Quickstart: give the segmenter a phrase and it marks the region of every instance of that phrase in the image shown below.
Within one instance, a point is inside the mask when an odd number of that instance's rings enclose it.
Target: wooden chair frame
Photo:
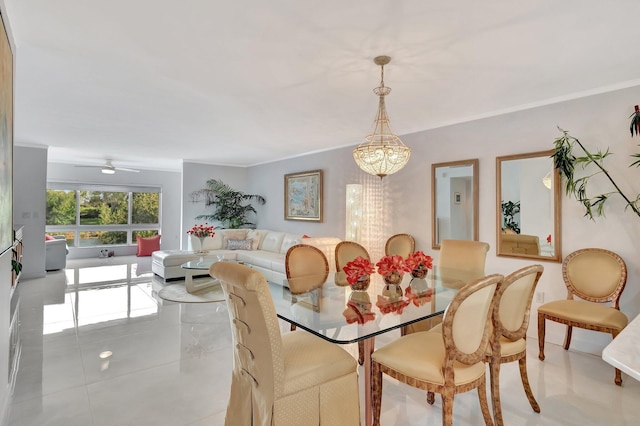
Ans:
[[[491,353],[487,355],[486,360],[489,364],[494,418],[496,425],[500,426],[504,424],[501,410],[499,380],[500,370],[500,364],[518,361],[521,379],[525,393],[532,408],[536,413],[540,413],[540,407],[534,396],[529,383],[526,365],[526,348],[520,352],[506,356],[502,356],[500,338],[503,336],[511,341],[526,340],[526,335],[530,319],[530,310],[534,292],[544,269],[542,265],[532,265],[516,271],[505,278],[501,285],[502,296],[506,293],[511,285],[532,274],[536,275],[527,296],[527,300],[522,323],[518,330],[510,331],[504,327],[500,317],[500,305],[503,299],[498,300],[494,309],[492,317],[493,332],[490,345]]]
[[[396,234],[388,238],[385,244],[385,255],[396,254],[394,253],[390,253],[390,248],[393,243],[395,239],[406,239],[410,241],[410,250],[408,254],[414,253],[415,249],[415,239],[409,234],[403,233],[399,233],[401,234]],[[407,258],[406,254],[403,258]]]
[[[562,266],[562,276],[567,289],[567,300],[574,300],[574,295],[584,300],[592,302],[601,303],[611,302],[611,308],[619,311],[619,300],[626,285],[627,277],[627,268],[623,259],[617,254],[609,250],[598,248],[585,248],[574,252],[568,255],[564,260]],[[567,270],[570,263],[575,257],[586,252],[598,252],[609,255],[618,262],[621,272],[618,284],[612,293],[601,297],[594,297],[581,291],[573,284],[573,280],[569,275]],[[538,357],[542,362],[545,358],[544,351],[546,320],[550,320],[563,324],[567,326],[564,344],[563,346],[565,350],[569,349],[572,336],[572,328],[574,327],[611,334],[614,339],[621,330],[562,318],[538,311],[538,331],[539,353]],[[615,368],[615,381],[616,385],[621,386],[622,382],[621,371]]]
[[[477,389],[480,405],[485,423],[493,426],[493,421],[488,407],[486,391],[486,375],[484,374],[479,378],[470,382],[458,385],[455,384],[454,365],[456,361],[469,365],[484,361],[491,334],[489,324],[494,308],[502,293],[500,283],[504,276],[497,274],[492,274],[468,284],[457,293],[447,309],[443,321],[442,335],[445,347],[445,358],[443,368],[444,384],[431,383],[407,376],[372,360],[373,425],[379,426],[380,420],[382,389],[382,372],[395,379],[412,386],[433,393],[439,393],[442,397],[442,409],[443,425],[452,425],[454,395]],[[460,351],[457,347],[453,338],[453,323],[457,311],[467,298],[479,290],[492,285],[497,285],[487,313],[486,323],[481,341],[476,351],[470,354]]]

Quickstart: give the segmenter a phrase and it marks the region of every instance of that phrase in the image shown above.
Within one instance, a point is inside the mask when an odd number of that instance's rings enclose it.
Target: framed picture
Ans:
[[[4,25],[4,16],[0,15],[0,69],[0,254],[9,249],[13,243],[13,221],[12,214],[13,194],[12,173],[13,161],[13,57],[7,34]]]
[[[322,170],[315,170],[306,172],[287,174],[284,177],[284,212],[285,220],[297,220],[322,222]]]
[[[461,193],[459,192],[454,192],[454,203],[457,204],[461,204]]]

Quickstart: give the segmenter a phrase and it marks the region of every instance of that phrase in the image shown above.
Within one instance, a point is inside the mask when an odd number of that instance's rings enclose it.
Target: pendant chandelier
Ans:
[[[374,59],[374,63],[381,66],[381,85],[372,91],[379,97],[378,111],[375,119],[373,132],[367,136],[363,142],[353,151],[354,160],[361,169],[369,174],[376,175],[382,178],[387,175],[392,174],[402,169],[407,164],[412,150],[404,144],[391,130],[385,106],[385,96],[389,94],[392,89],[384,85],[384,66],[390,62],[391,58],[387,56],[379,56]]]

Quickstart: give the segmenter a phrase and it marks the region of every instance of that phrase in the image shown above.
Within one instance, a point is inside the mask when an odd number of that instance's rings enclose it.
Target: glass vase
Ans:
[[[355,291],[362,291],[366,292],[369,286],[370,282],[370,275],[366,275],[361,277],[353,284],[349,284],[352,290]]]

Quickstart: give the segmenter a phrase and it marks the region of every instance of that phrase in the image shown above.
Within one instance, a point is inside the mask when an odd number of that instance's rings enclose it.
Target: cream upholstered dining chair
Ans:
[[[318,248],[310,245],[302,244],[298,244],[289,248],[286,254],[285,261],[285,270],[289,289],[295,300],[295,295],[308,293],[323,286],[327,279],[329,271],[328,260],[322,251]],[[295,325],[291,324],[291,330],[295,330]]]
[[[385,244],[385,254],[389,256],[392,255],[399,255],[403,258],[406,259],[409,255],[415,251],[415,240],[411,235],[404,233],[398,234],[389,237]]]
[[[490,247],[488,243],[468,240],[441,240],[440,251],[437,263],[438,274],[439,274],[444,286],[447,281],[457,282],[461,279],[467,282],[484,276],[486,256]],[[421,331],[427,331],[440,322],[442,316],[438,316],[411,324],[401,330],[405,334]]]
[[[540,409],[529,384],[526,365],[526,335],[530,318],[530,309],[535,289],[544,269],[542,265],[530,265],[514,272],[504,278],[501,287],[502,296],[498,300],[492,316],[492,323],[493,331],[490,343],[490,350],[487,354],[486,360],[490,367],[490,377],[494,420],[497,426],[503,425],[500,398],[499,377],[501,364],[511,362],[518,361],[521,379],[526,395],[533,410],[539,413]]]
[[[567,299],[549,302],[538,307],[538,325],[539,359],[544,360],[545,321],[550,320],[567,325],[564,349],[568,350],[570,345],[573,327],[609,333],[615,338],[628,323],[628,319],[619,309],[619,301],[627,279],[627,269],[624,260],[617,254],[608,250],[597,248],[586,248],[571,253],[564,260],[562,266],[562,276],[567,289]],[[622,379],[620,370],[615,368],[615,384],[622,385]],[[607,302],[611,303],[610,307],[601,304]],[[575,300],[575,296],[583,300]]]
[[[289,332],[281,335],[274,305],[266,280],[261,273],[246,266],[230,262],[215,262],[210,269],[211,276],[219,280],[225,295],[231,321],[233,336],[234,355],[230,396],[226,414],[225,426],[276,425],[280,426],[319,425],[359,425],[360,418],[357,364],[351,355],[338,346],[306,332]]]
[[[454,394],[477,389],[482,412],[486,425],[493,425],[487,402],[485,365],[484,361],[490,337],[490,320],[493,308],[500,296],[502,275],[495,274],[470,282],[457,292],[444,314],[442,333],[420,332],[405,335],[373,352],[372,361],[373,425],[380,425],[380,420],[383,373],[406,384],[431,392],[441,393],[442,399],[442,425],[452,425]]]

